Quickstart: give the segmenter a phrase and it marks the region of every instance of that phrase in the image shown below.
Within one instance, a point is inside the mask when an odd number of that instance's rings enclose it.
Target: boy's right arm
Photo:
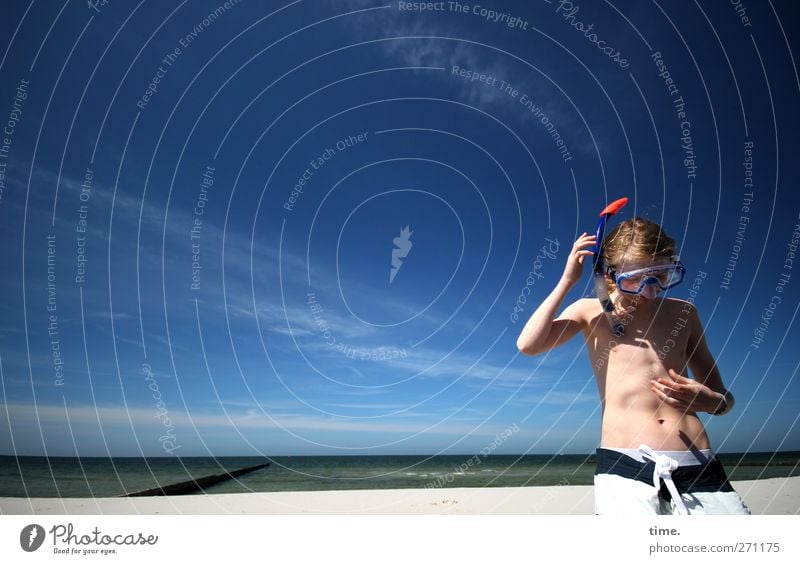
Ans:
[[[584,258],[594,253],[584,248],[595,244],[595,236],[584,233],[575,243],[568,258],[564,273],[555,288],[530,317],[517,340],[517,346],[520,352],[527,355],[535,355],[549,350],[566,342],[586,326],[587,320],[584,311],[585,304],[581,299],[567,307],[557,320],[554,316],[572,286],[580,280]]]

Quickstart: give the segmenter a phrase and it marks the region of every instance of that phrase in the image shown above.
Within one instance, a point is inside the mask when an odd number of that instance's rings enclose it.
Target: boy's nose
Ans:
[[[650,299],[656,299],[658,292],[658,288],[656,284],[652,283],[648,283],[641,292],[640,295],[645,298]]]

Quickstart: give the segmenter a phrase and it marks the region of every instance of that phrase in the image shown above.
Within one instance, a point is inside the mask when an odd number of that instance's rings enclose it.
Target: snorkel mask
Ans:
[[[596,231],[596,243],[593,249],[593,275],[596,293],[602,307],[604,313],[615,336],[621,336],[624,332],[624,324],[620,322],[615,312],[614,305],[608,294],[605,278],[604,260],[600,253],[607,219],[615,214],[626,205],[628,201],[628,197],[624,197],[615,201],[610,204],[600,212],[600,219]]]
[[[662,290],[666,290],[680,283],[685,275],[685,268],[676,257],[672,257],[673,262],[668,264],[651,266],[622,273],[618,273],[609,267],[608,273],[620,291],[624,293],[636,295],[642,294],[651,299],[658,293],[656,286]]]
[[[620,292],[632,295],[642,295],[649,299],[655,298],[660,290],[666,290],[680,283],[685,275],[685,268],[677,256],[672,256],[672,262],[661,265],[654,265],[625,272],[618,273],[612,268],[606,266],[601,251],[606,223],[608,218],[614,215],[627,204],[629,198],[625,197],[611,203],[601,212],[596,232],[596,243],[593,249],[593,274],[596,293],[614,335],[620,337],[624,332],[625,326],[618,318],[615,312],[614,304],[609,297],[604,275],[608,274]]]

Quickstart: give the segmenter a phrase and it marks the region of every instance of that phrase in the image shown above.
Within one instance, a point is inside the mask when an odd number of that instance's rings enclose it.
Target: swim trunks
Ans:
[[[629,515],[702,514],[729,514],[748,515],[752,513],[729,482],[721,463],[710,449],[686,451],[655,451],[646,445],[641,445],[639,449],[621,449],[601,447],[596,450],[597,468],[594,476],[595,514]]]

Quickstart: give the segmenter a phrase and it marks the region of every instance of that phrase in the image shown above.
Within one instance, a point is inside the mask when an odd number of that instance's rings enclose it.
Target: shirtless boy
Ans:
[[[601,250],[607,291],[614,308],[614,317],[624,328],[615,333],[597,298],[582,298],[571,304],[556,318],[556,314],[569,290],[580,280],[585,259],[592,256],[597,236],[582,234],[574,244],[559,283],[528,320],[517,341],[518,350],[527,355],[537,355],[563,344],[579,332],[583,333],[602,403],[602,430],[595,477],[595,514],[751,514],[733,489],[719,460],[715,456],[698,413],[726,414],[734,407],[734,397],[725,387],[713,357],[706,344],[702,323],[692,302],[657,296],[660,291],[681,282],[685,271],[677,258],[674,241],[655,223],[638,217],[620,223],[602,242]],[[686,378],[687,367],[695,378]]]

